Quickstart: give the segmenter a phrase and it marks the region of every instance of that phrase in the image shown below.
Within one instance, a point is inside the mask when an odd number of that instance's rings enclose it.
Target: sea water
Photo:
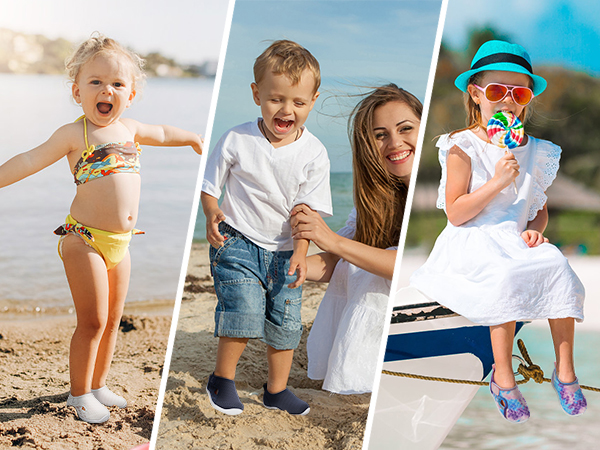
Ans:
[[[440,448],[444,450],[457,449],[487,450],[495,449],[578,450],[599,448],[600,444],[600,393],[583,390],[588,402],[588,409],[583,415],[576,417],[569,416],[562,411],[556,394],[550,383],[538,384],[531,380],[520,388],[528,404],[531,414],[530,420],[523,424],[511,424],[501,416],[487,387],[481,387],[445,440]],[[598,357],[598,348],[600,348],[600,330],[584,330],[576,333],[575,346],[575,359],[577,375],[581,384],[600,388],[600,361]],[[541,367],[546,378],[551,378],[555,356],[549,329],[545,323],[527,324],[517,336],[524,341],[533,362]],[[514,368],[519,365],[515,361]]]
[[[63,223],[75,193],[75,186],[67,162],[63,159],[33,176],[0,190],[0,312],[8,306],[22,305],[28,308],[61,307],[72,303],[61,261],[57,254],[58,237],[52,231]],[[128,301],[175,299],[191,214],[196,207],[193,200],[201,159],[191,148],[157,147],[145,146],[142,155],[142,190],[139,217],[136,227],[145,231],[146,235],[134,236],[131,243],[132,271]],[[70,87],[63,76],[33,75],[0,75],[0,164],[19,153],[35,147],[48,139],[57,128],[76,119],[83,112],[72,100]],[[155,79],[148,81],[124,115],[148,124],[169,124],[204,135],[213,87],[213,79]]]

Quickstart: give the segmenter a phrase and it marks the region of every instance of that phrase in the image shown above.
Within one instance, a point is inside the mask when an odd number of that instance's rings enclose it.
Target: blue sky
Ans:
[[[600,2],[596,0],[508,0],[493,5],[487,0],[449,0],[443,39],[455,49],[465,49],[469,28],[485,25],[490,25],[511,37],[513,41],[524,46],[532,58],[534,65],[538,64],[558,65],[585,72],[596,76],[600,75]]]
[[[274,40],[286,38],[296,41],[308,49],[319,60],[323,79],[320,97],[307,122],[307,127],[328,147],[333,171],[340,172],[350,171],[351,166],[346,127],[347,114],[359,99],[344,97],[349,93],[365,92],[360,86],[376,86],[393,82],[424,100],[442,0],[356,1],[333,0],[307,1],[237,0],[235,7],[213,132],[211,148],[226,130],[238,124],[255,119],[261,112],[252,100],[250,84],[253,80],[252,69],[256,57]]]
[[[99,2],[90,2],[78,0],[0,0],[0,27],[27,33],[42,34],[52,38],[62,37],[77,42],[83,41],[94,31],[98,31],[129,46],[139,53],[158,51],[183,63],[201,62],[207,59],[218,59],[228,3],[227,0],[106,0]]]

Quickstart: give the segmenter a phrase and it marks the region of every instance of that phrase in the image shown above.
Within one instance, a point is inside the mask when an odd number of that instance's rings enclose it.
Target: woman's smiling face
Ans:
[[[420,120],[408,104],[398,101],[391,101],[376,108],[373,113],[373,132],[384,160],[385,166],[389,173],[397,176],[405,181],[409,180],[412,169],[419,130]]]

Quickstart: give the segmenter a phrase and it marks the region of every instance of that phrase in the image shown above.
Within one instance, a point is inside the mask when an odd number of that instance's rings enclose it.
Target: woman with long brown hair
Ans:
[[[394,267],[409,180],[416,147],[423,105],[416,97],[392,83],[373,90],[360,101],[350,116],[349,129],[353,158],[354,207],[344,228],[335,233],[325,223],[319,214],[302,205],[295,207],[292,220],[293,237],[312,240],[323,252],[308,258],[308,281],[330,282],[308,338],[309,378],[324,380],[323,389],[344,394],[371,392],[373,383]]]

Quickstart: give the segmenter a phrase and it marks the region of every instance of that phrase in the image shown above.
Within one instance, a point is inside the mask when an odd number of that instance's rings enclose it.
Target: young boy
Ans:
[[[261,338],[267,345],[268,379],[264,387],[263,403],[267,408],[284,410],[291,414],[304,415],[310,411],[309,405],[286,388],[295,348],[299,345],[302,329],[300,314],[301,304],[301,284],[305,281],[308,240],[292,240],[289,219],[293,206],[304,203],[324,216],[332,215],[329,175],[330,163],[324,146],[303,126],[319,94],[320,78],[319,64],[310,52],[294,42],[283,40],[275,42],[258,57],[254,66],[255,81],[251,85],[254,102],[261,108],[262,117],[229,130],[219,141],[207,160],[201,199],[207,222],[207,239],[211,245],[210,253],[212,274],[218,299],[215,315],[215,336],[219,337],[216,367],[208,382],[207,389],[211,405],[220,412],[231,415],[241,414],[243,406],[237,394],[234,381],[237,363],[250,338]],[[220,209],[217,201],[225,184],[226,190]]]

